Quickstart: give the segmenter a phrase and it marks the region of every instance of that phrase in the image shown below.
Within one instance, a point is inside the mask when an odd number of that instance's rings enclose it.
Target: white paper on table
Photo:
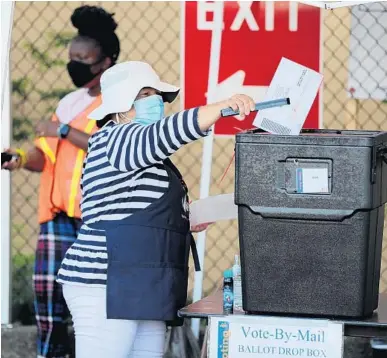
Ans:
[[[237,218],[237,207],[234,202],[234,193],[230,193],[232,194],[227,194],[212,196],[192,202],[190,205],[190,222],[192,226],[205,223],[211,223],[224,220],[231,220]]]
[[[316,97],[323,78],[322,74],[301,65],[286,58],[282,58],[269,87],[266,94],[264,101],[285,98],[290,98],[290,105],[262,110],[258,112],[254,120],[253,125],[274,134],[291,135],[299,135],[311,107]]]

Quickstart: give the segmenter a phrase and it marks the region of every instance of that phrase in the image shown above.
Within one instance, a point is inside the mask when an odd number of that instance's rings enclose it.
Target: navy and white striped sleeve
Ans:
[[[198,122],[198,108],[183,111],[171,116],[165,118],[149,126],[145,126],[135,123],[117,125],[111,129],[107,141],[107,156],[112,166],[121,171],[132,171],[152,165],[165,159],[171,155],[184,145],[205,136],[208,132],[202,132],[199,127]]]

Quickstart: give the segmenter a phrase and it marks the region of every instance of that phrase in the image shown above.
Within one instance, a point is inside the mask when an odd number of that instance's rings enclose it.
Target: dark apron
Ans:
[[[93,228],[105,230],[108,255],[107,290],[107,318],[112,319],[143,320],[158,320],[165,321],[170,325],[181,325],[184,321],[177,317],[177,311],[186,305],[188,280],[188,266],[190,246],[192,250],[196,271],[200,270],[199,262],[194,239],[190,231],[187,188],[178,170],[168,158],[163,164],[169,175],[169,188],[166,194],[146,208],[121,221],[109,222],[100,222],[89,226]]]

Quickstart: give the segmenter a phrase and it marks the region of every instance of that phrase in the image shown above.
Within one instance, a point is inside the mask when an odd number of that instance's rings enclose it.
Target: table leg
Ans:
[[[205,330],[205,335],[204,335],[202,347],[201,352],[200,358],[207,358],[207,348],[208,332],[208,325]]]

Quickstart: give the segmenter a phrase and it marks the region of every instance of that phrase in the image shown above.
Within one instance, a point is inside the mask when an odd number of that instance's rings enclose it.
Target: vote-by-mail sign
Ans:
[[[223,25],[219,58],[219,73],[215,100],[223,100],[234,94],[243,93],[250,95],[256,101],[262,100],[281,59],[285,57],[318,72],[322,72],[320,56],[321,52],[321,9],[296,2],[279,1],[246,1],[240,2],[228,1],[224,2]],[[207,104],[206,94],[208,87],[209,68],[212,31],[214,27],[213,19],[216,2],[204,1],[187,1],[182,4],[183,8],[182,32],[184,49],[183,54],[183,79],[182,87],[184,109]],[[251,115],[244,121],[239,121],[234,117],[227,117],[217,122],[214,132],[218,135],[233,135],[241,130],[250,129],[255,115]],[[318,128],[322,122],[320,96],[317,96],[312,106],[304,126],[306,128]]]
[[[343,323],[319,319],[308,319],[262,316],[229,315],[221,317],[210,317],[209,324],[209,337],[208,341],[209,351],[208,358],[215,358],[225,357],[230,358],[246,358],[250,357],[271,358],[291,357],[304,358],[341,358],[343,350]]]

